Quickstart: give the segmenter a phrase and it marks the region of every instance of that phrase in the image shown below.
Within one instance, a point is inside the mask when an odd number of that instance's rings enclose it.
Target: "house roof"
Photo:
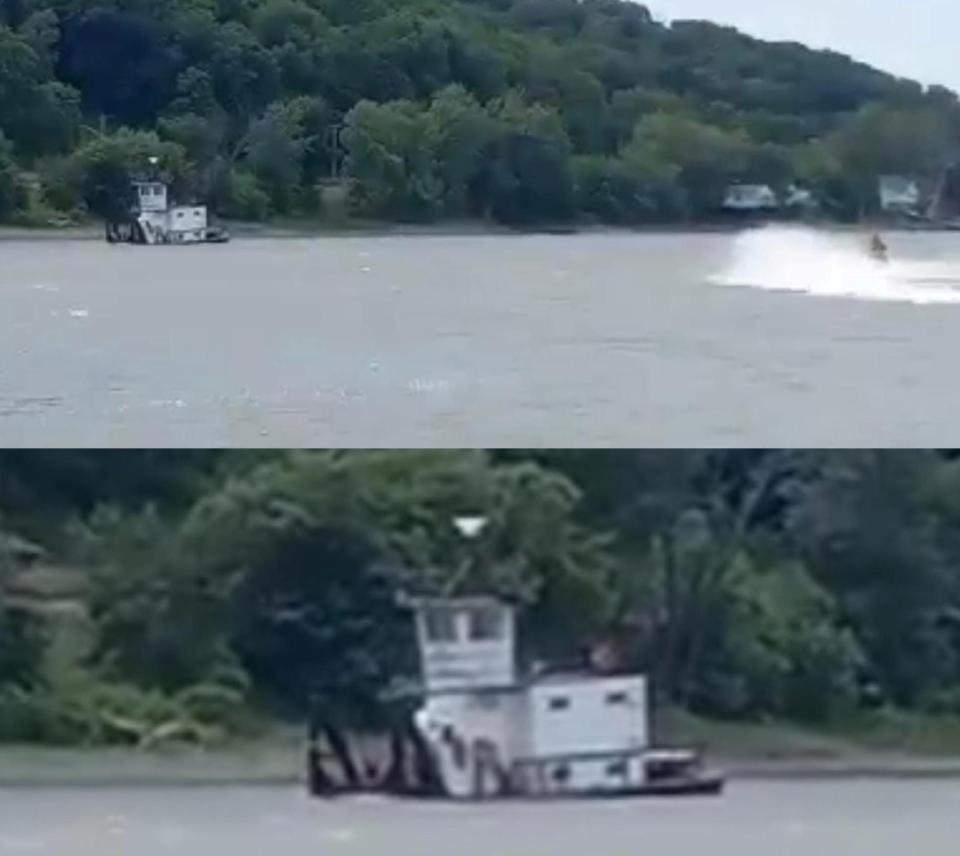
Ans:
[[[888,175],[879,177],[879,183],[882,190],[887,192],[899,194],[904,193],[916,193],[918,189],[918,184],[916,180],[908,176],[894,175]]]
[[[12,532],[0,532],[0,552],[17,559],[24,560],[35,560],[45,555],[45,550],[40,546]]]

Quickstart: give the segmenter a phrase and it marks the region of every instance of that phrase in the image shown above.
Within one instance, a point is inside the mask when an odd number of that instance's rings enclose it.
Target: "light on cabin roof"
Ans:
[[[478,537],[486,527],[488,523],[488,518],[484,516],[462,516],[454,518],[453,522],[458,531],[465,537],[471,539]]]

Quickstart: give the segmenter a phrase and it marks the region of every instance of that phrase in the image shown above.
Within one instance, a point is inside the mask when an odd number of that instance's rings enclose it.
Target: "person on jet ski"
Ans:
[[[870,252],[873,258],[879,261],[886,262],[889,260],[889,249],[879,234],[874,234],[871,241],[870,248]]]

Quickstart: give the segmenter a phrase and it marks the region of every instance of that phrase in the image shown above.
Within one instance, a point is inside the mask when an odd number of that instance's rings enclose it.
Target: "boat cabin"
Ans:
[[[512,795],[537,796],[644,793],[668,783],[678,791],[704,789],[717,792],[722,780],[700,776],[695,753],[660,753],[650,745],[648,682],[644,675],[600,675],[587,671],[536,677],[518,675],[515,653],[516,619],[514,608],[493,598],[427,599],[413,602],[422,673],[422,705],[415,715],[415,726],[430,749],[446,794],[453,797],[476,798]]]
[[[107,239],[112,243],[121,242],[143,244],[184,244],[222,242],[228,239],[226,233],[220,229],[213,229],[209,226],[207,207],[202,205],[172,205],[168,185],[159,181],[138,180],[133,182],[133,208],[129,221],[107,224]]]

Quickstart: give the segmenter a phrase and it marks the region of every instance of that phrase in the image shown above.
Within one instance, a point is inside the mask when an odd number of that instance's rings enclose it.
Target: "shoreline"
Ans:
[[[304,787],[302,749],[298,746],[239,747],[227,750],[148,753],[124,749],[56,749],[0,746],[0,790],[60,789],[286,787]],[[841,758],[727,758],[722,752],[707,757],[707,767],[722,772],[730,781],[815,782],[843,780],[941,780],[960,781],[960,756],[936,758],[878,753],[863,753]]]
[[[733,234],[769,227],[800,228],[843,234],[880,230],[889,233],[947,233],[955,230],[919,229],[898,225],[776,222],[754,224],[726,223],[651,224],[631,227],[590,224],[554,225],[517,229],[491,223],[469,221],[427,224],[371,223],[358,222],[339,226],[309,221],[277,221],[273,223],[252,223],[223,221],[223,225],[235,240],[251,240],[315,239],[357,237],[375,238],[396,237],[505,237],[607,235],[685,235]],[[70,227],[34,227],[0,226],[0,242],[104,241],[103,227],[98,224],[84,224]]]
[[[731,234],[742,230],[741,226],[679,225],[669,225],[634,228],[592,225],[514,229],[494,224],[472,223],[432,224],[427,225],[378,223],[336,227],[319,224],[269,224],[223,223],[234,240],[275,240],[294,239],[414,237],[485,237],[566,236],[608,234]],[[71,227],[32,228],[0,226],[0,242],[13,241],[27,242],[64,241],[104,241],[103,228],[95,225]]]

